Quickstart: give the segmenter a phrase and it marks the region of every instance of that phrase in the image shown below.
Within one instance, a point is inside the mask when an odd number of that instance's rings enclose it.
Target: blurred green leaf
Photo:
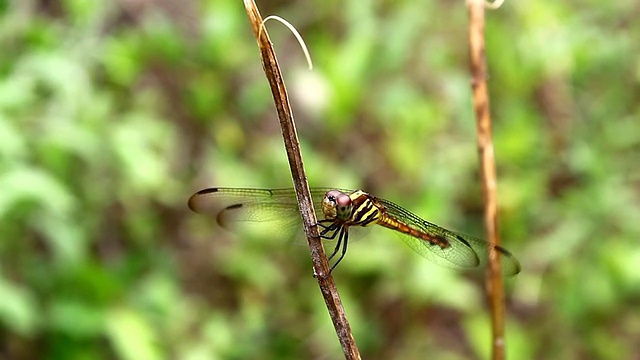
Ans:
[[[115,308],[108,312],[107,319],[107,331],[108,337],[115,349],[116,354],[122,359],[142,359],[147,360],[160,359],[164,358],[163,352],[161,351],[159,339],[157,339],[157,334],[153,327],[137,312],[124,308]]]
[[[36,330],[38,323],[38,310],[36,300],[31,292],[27,289],[10,283],[4,278],[0,276],[0,321],[9,328],[22,335],[31,335]]]

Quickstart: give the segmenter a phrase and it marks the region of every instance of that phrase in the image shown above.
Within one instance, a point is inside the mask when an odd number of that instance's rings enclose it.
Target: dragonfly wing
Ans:
[[[449,246],[443,247],[409,235],[400,233],[403,241],[422,256],[440,265],[455,268],[470,268],[485,265],[489,247],[495,249],[501,256],[501,265],[503,273],[510,276],[520,272],[520,265],[513,255],[504,248],[490,244],[482,240],[448,230],[427,221],[399,206],[387,200],[377,199],[386,209],[387,213],[411,227],[425,233],[441,242],[447,243]]]
[[[219,225],[227,229],[245,234],[255,234],[264,237],[291,238],[301,232],[301,219],[294,189],[263,189],[241,188],[209,188],[196,192],[188,201],[189,208],[197,213],[213,215]],[[324,195],[328,189],[312,189],[312,196],[316,215],[322,219],[321,202]]]
[[[295,200],[295,194],[280,190],[227,188],[210,188],[199,191],[190,198],[188,204],[190,209],[198,213],[214,215],[219,225],[228,228],[237,222],[247,221],[254,222],[275,221],[284,215],[288,215],[298,209]]]

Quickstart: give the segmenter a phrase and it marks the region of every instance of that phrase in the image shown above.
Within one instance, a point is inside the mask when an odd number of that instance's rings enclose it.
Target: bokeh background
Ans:
[[[213,218],[190,213],[185,202],[193,192],[208,186],[290,187],[291,179],[271,97],[260,63],[258,51],[241,1],[99,0],[4,0],[0,6],[0,359],[337,359],[343,356],[312,272],[307,248],[274,241],[251,241],[217,228]],[[499,11],[488,12],[486,33],[503,244],[520,259],[524,272],[507,281],[507,352],[511,359],[640,359],[640,26],[638,1],[507,1]],[[259,1],[263,15],[278,14],[296,26],[306,41],[316,68],[310,73],[295,38],[279,23],[268,24],[290,92],[310,186],[360,188],[396,202],[431,221],[462,232],[482,235],[482,205],[468,69],[467,12],[463,1],[335,1]],[[385,229],[372,229],[354,243],[334,274],[361,352],[366,359],[479,359],[488,357],[490,335],[482,272],[463,273],[439,267],[421,258]]]

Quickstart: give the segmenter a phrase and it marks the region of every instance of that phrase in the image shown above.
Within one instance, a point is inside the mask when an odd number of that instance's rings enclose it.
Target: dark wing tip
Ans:
[[[202,195],[218,192],[220,190],[217,188],[207,188],[199,191],[194,194],[190,197],[188,201],[188,205],[189,209],[195,212],[201,212],[201,206],[199,206],[198,202],[199,202]]]
[[[207,188],[199,191],[195,194],[193,195],[199,195],[212,193],[220,191],[219,190],[219,188]]]
[[[519,262],[513,254],[506,249],[500,246],[496,246],[493,248],[500,253],[501,257],[501,261],[503,262],[502,266],[503,270],[507,276],[515,276],[521,272],[521,266]]]
[[[467,248],[472,249],[472,247],[470,243],[462,236],[456,233],[453,233],[458,240],[464,244]]]
[[[228,206],[221,211],[216,215],[216,222],[221,226],[225,228],[229,227],[228,226],[228,221],[227,217],[231,215],[227,211],[232,210],[243,208],[243,204],[237,203],[239,204],[235,204]]]
[[[199,194],[200,193],[197,193],[193,195],[188,199],[188,203],[187,204],[190,210],[196,212],[197,212],[196,206],[195,201],[196,203],[196,199]]]

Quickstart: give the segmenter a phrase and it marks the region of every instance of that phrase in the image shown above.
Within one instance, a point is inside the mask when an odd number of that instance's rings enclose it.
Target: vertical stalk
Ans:
[[[263,26],[263,20],[253,0],[244,0],[245,7],[260,49],[263,68],[270,85],[274,99],[281,128],[300,210],[312,258],[314,272],[344,353],[346,359],[360,359],[360,355],[353,336],[333,278],[330,273],[327,259],[317,227],[317,221],[304,168],[294,120],[285,86],[275,53],[266,30]]]
[[[491,122],[487,81],[487,68],[486,64],[484,28],[485,20],[485,0],[467,0],[469,15],[470,70],[473,95],[473,103],[476,119],[478,148],[480,164],[480,172],[484,204],[484,218],[487,240],[495,245],[500,243],[498,231],[497,188],[496,172],[494,150],[492,139]],[[490,250],[488,255],[489,259],[486,281],[491,316],[492,332],[492,359],[500,360],[505,358],[504,323],[504,284],[500,269],[499,256],[496,251]]]

